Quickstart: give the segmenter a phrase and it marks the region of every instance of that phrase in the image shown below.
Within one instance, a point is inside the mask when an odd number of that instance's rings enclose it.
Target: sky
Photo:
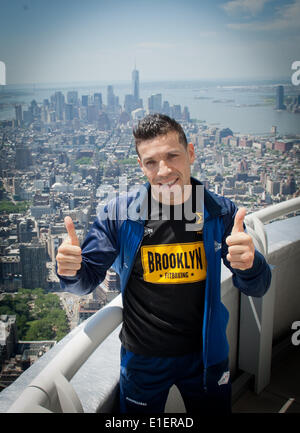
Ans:
[[[131,73],[135,65],[140,72],[140,80],[147,81],[182,80],[225,80],[274,79],[291,76],[291,63],[300,60],[300,0],[90,0],[0,0],[0,60],[6,64],[6,84],[127,81],[131,79]]]

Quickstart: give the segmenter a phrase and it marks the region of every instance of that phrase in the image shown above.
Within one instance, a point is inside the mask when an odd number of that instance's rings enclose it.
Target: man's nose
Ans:
[[[156,173],[160,176],[165,176],[169,174],[171,170],[168,166],[164,160],[162,160],[159,162],[158,173]]]

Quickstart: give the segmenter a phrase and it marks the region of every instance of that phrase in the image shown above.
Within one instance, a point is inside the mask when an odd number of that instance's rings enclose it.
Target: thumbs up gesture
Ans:
[[[232,268],[243,270],[249,269],[252,267],[254,259],[255,249],[251,236],[245,233],[243,225],[244,220],[246,213],[246,208],[240,208],[237,212],[235,216],[234,224],[232,230],[231,235],[226,238],[226,243],[228,246],[228,253],[226,257],[230,264]]]
[[[77,272],[81,267],[82,258],[81,253],[81,249],[79,245],[79,241],[75,231],[74,223],[68,215],[65,219],[65,224],[68,235],[58,249],[58,252],[56,257],[57,265],[57,271],[59,275],[64,276],[75,276]]]

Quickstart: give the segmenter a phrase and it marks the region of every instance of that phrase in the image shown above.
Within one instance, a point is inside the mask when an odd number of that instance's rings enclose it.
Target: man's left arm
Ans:
[[[245,232],[244,225],[244,220],[246,213],[246,208],[240,208],[235,214],[233,226],[230,235],[225,238],[225,244],[222,249],[223,260],[225,265],[233,272],[233,281],[234,285],[247,295],[257,297],[263,296],[269,288],[271,281],[271,270],[264,257],[261,253],[256,250],[251,236]]]

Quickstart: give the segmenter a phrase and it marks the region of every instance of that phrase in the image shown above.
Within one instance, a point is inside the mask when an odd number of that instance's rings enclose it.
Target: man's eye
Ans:
[[[151,160],[146,162],[146,166],[150,167],[154,165],[155,163],[156,162]]]

